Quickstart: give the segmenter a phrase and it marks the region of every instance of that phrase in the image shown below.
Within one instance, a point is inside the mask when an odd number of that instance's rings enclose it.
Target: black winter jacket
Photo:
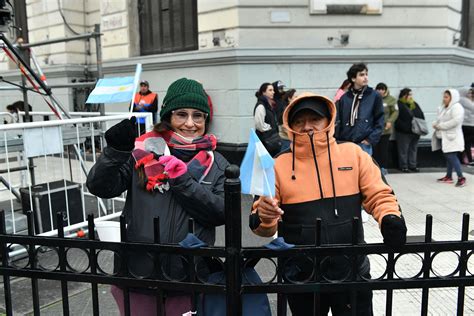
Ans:
[[[134,160],[130,152],[121,152],[110,147],[106,147],[87,177],[87,187],[92,194],[102,198],[113,198],[128,190],[123,212],[126,216],[128,241],[153,242],[153,218],[160,216],[160,239],[162,243],[176,244],[184,239],[188,232],[188,220],[192,217],[195,221],[195,235],[200,239],[210,245],[215,244],[215,227],[224,224],[224,171],[229,164],[221,154],[214,152],[214,163],[205,179],[200,184],[187,173],[175,179],[170,179],[170,190],[163,193],[146,191],[140,184],[137,173],[134,168]],[[129,271],[136,276],[149,277],[153,271],[152,259],[149,255],[142,253],[134,253],[129,255]],[[180,278],[185,274],[183,262],[178,256],[163,256],[162,265],[162,271],[167,274],[167,277]]]
[[[370,87],[367,87],[360,102],[357,121],[356,119],[354,126],[350,126],[351,109],[354,96],[353,92],[350,90],[341,97],[337,104],[336,131],[335,136],[337,140],[359,143],[366,139],[367,139],[372,146],[376,145],[379,141],[384,127],[384,113],[382,97],[374,90]]]
[[[414,134],[412,131],[412,121],[413,117],[425,119],[424,114],[419,105],[415,102],[416,106],[414,110],[410,110],[407,104],[398,101],[399,114],[397,119],[395,122],[395,131],[408,134]]]

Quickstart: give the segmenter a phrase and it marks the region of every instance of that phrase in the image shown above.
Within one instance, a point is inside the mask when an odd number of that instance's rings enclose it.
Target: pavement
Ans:
[[[402,174],[390,169],[386,179],[394,190],[404,214],[408,228],[409,241],[421,241],[424,235],[426,214],[431,214],[433,218],[433,239],[437,241],[461,240],[462,214],[467,213],[471,214],[469,239],[474,241],[474,168],[464,168],[467,183],[466,187],[458,188],[451,184],[440,184],[435,181],[444,175],[443,169],[422,169],[421,173]],[[429,315],[456,315],[457,288],[430,289],[429,300]],[[394,290],[393,315],[419,315],[421,310],[421,289]],[[59,281],[40,280],[41,315],[60,315],[62,311]],[[71,315],[92,315],[92,305],[90,285],[80,283],[70,282],[70,307]],[[16,277],[12,283],[13,304],[16,315],[32,315],[31,296],[31,280]],[[242,199],[243,246],[258,246],[266,243],[270,240],[256,236],[247,229],[248,225],[247,210],[250,209],[251,197],[243,194]],[[433,264],[440,275],[446,275],[455,269],[456,253],[443,253],[435,257]],[[101,285],[99,289],[101,315],[117,315],[118,311],[109,291],[109,286]],[[399,262],[400,266],[399,275],[405,277],[415,274],[421,268],[421,262],[417,254],[404,256]],[[382,242],[382,238],[377,223],[371,218],[364,225],[366,239],[368,243]],[[384,315],[386,291],[375,291],[373,302],[375,315]],[[270,278],[275,273],[272,263],[262,260],[256,267],[263,280]],[[474,288],[466,288],[464,315],[474,315]],[[384,270],[382,258],[370,257],[373,277]],[[218,227],[216,245],[224,245],[224,228]],[[269,295],[274,315],[276,315],[276,295]],[[474,271],[474,256],[470,256],[468,264],[470,271]],[[4,301],[0,298],[0,313],[4,312]],[[0,297],[3,297],[3,288],[0,288]],[[79,267],[82,263],[82,259],[77,259]],[[47,261],[52,259],[45,255]],[[103,258],[107,261],[112,258]]]

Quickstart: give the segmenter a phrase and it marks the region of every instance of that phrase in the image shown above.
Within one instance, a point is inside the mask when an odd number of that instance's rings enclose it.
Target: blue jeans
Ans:
[[[373,149],[371,144],[367,144],[360,143],[356,144],[359,145],[363,151],[367,153],[368,153],[371,157],[373,153]]]
[[[459,152],[451,152],[449,153],[444,153],[444,155],[447,161],[447,171],[446,176],[450,178],[452,177],[452,175],[453,167],[456,172],[458,177],[463,177],[462,171],[461,168],[461,164],[458,158],[458,156]]]

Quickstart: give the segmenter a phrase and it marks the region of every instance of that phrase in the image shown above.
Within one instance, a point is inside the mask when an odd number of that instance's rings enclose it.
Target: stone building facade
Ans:
[[[289,87],[302,91],[313,91],[332,97],[345,76],[345,72],[352,63],[361,61],[368,63],[370,86],[384,81],[396,97],[401,88],[410,87],[429,120],[434,118],[436,107],[441,103],[442,93],[446,88],[464,86],[474,82],[474,5],[468,5],[462,0],[261,0],[197,0],[198,33],[197,38],[197,50],[142,56],[140,52],[140,9],[144,0],[58,0],[26,0],[30,43],[39,41],[92,31],[95,24],[101,24],[104,76],[123,76],[132,74],[136,63],[142,63],[144,70],[142,77],[150,82],[151,89],[159,93],[161,101],[169,84],[177,78],[188,77],[201,81],[215,103],[215,119],[211,129],[225,147],[241,150],[247,141],[249,130],[253,125],[252,112],[256,100],[254,94],[261,83],[281,80]],[[39,47],[34,50],[51,84],[67,82],[84,76],[85,71],[93,76],[95,71],[95,46],[93,42],[78,41]],[[5,77],[18,82],[18,71],[0,55],[0,70]],[[54,92],[68,104],[72,102],[70,89],[58,89]],[[38,97],[30,96],[34,109],[45,110],[46,106]],[[2,91],[5,100],[18,99],[20,92]],[[106,111],[125,111],[128,105],[106,105]],[[177,0],[163,0],[162,3],[170,3]]]

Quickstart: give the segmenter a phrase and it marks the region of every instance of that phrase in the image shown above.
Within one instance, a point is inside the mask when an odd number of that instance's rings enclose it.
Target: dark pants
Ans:
[[[333,316],[342,316],[351,315],[350,295],[347,291],[343,293],[336,293],[320,294],[320,311],[322,315],[327,315],[330,309]],[[293,316],[303,316],[313,315],[313,293],[299,293],[288,295],[288,302]],[[357,291],[357,310],[356,315],[363,316],[373,316],[372,301],[372,290]]]
[[[399,166],[400,169],[406,169],[408,168],[413,169],[417,167],[417,147],[420,136],[415,134],[410,134],[397,132],[396,135],[397,146],[398,150]]]
[[[447,171],[446,176],[451,178],[453,169],[455,170],[458,177],[463,177],[463,176],[461,168],[461,164],[458,158],[458,152],[452,152],[448,153],[444,153],[444,155],[447,161]]]
[[[390,134],[386,134],[388,135],[382,135],[379,142],[374,148],[373,156],[375,160],[376,160],[380,167],[384,168],[388,168],[389,158],[389,142]]]
[[[130,309],[131,315],[138,315],[142,316],[151,315],[157,315],[157,308],[156,304],[157,300],[155,295],[149,295],[130,291]],[[165,299],[164,303],[165,315],[168,316],[180,316],[190,311],[192,306],[191,296],[187,295],[183,296],[171,296]],[[115,300],[119,309],[120,315],[125,315],[124,301],[123,290],[112,284],[111,289],[111,293]]]
[[[462,126],[463,135],[464,135],[465,148],[464,152],[467,158],[469,163],[473,162],[471,148],[474,143],[474,126]]]

